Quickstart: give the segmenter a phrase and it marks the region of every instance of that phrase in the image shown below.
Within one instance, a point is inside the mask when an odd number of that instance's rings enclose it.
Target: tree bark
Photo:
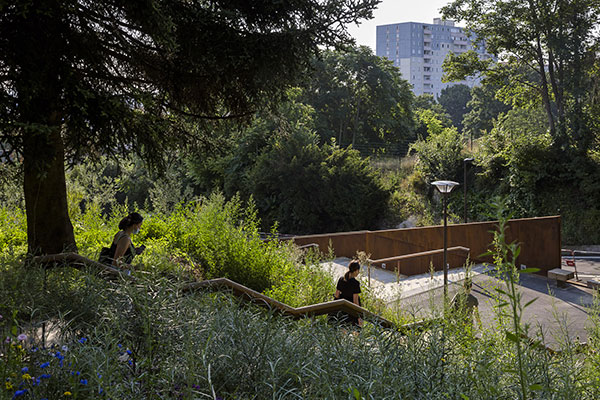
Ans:
[[[541,44],[541,40],[538,33],[538,36],[536,37],[536,41],[537,61],[539,70],[538,71],[540,74],[542,87],[541,92],[542,98],[546,111],[549,123],[550,133],[553,138],[556,138],[556,132],[554,115],[553,115],[549,93],[548,82],[547,82],[545,65],[543,57],[543,53]]]
[[[44,131],[31,132],[24,137],[23,149],[24,177],[24,191],[26,207],[27,221],[28,250],[30,254],[53,254],[65,251],[76,251],[76,247],[72,225],[69,217],[68,210],[64,164],[64,146],[60,132],[60,126],[56,126]]]

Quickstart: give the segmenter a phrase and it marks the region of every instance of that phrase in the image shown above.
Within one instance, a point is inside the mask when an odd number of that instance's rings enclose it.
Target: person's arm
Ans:
[[[335,295],[335,299],[340,299],[341,293],[342,292],[338,289],[336,289]]]
[[[131,244],[131,240],[126,236],[124,236],[119,239],[115,251],[114,259],[112,265],[118,268],[119,268],[125,263],[122,263],[121,259],[124,255]]]

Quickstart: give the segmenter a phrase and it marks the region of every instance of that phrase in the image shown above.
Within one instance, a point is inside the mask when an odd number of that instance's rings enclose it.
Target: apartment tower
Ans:
[[[463,29],[455,26],[454,22],[436,18],[432,24],[409,22],[377,26],[376,37],[376,55],[389,58],[399,68],[403,78],[407,80],[412,84],[415,95],[428,93],[437,98],[443,89],[449,86],[462,83],[472,87],[479,83],[479,79],[470,79],[466,81],[442,83],[442,64],[447,54],[451,51],[455,53],[463,53],[469,50],[476,50],[481,58],[490,58],[483,48],[475,48]]]

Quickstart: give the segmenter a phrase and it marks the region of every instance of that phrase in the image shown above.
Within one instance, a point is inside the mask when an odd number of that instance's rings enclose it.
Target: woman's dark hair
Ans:
[[[132,213],[131,213],[126,217],[122,219],[118,225],[119,229],[124,230],[132,226],[133,225],[141,223],[143,221],[143,217],[138,213],[134,212]]]
[[[350,278],[350,274],[360,269],[360,265],[359,261],[355,260],[352,260],[349,264],[348,268],[350,269],[345,273],[344,278],[345,281],[348,281]]]

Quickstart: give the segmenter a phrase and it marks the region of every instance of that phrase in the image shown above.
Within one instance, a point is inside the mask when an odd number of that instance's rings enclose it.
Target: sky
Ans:
[[[356,25],[348,26],[349,32],[356,40],[359,45],[365,45],[371,47],[375,53],[376,33],[376,26],[394,23],[407,22],[411,22],[432,23],[434,18],[441,17],[439,9],[449,3],[451,0],[383,0],[374,12],[374,18],[368,21],[364,21],[357,27]]]

